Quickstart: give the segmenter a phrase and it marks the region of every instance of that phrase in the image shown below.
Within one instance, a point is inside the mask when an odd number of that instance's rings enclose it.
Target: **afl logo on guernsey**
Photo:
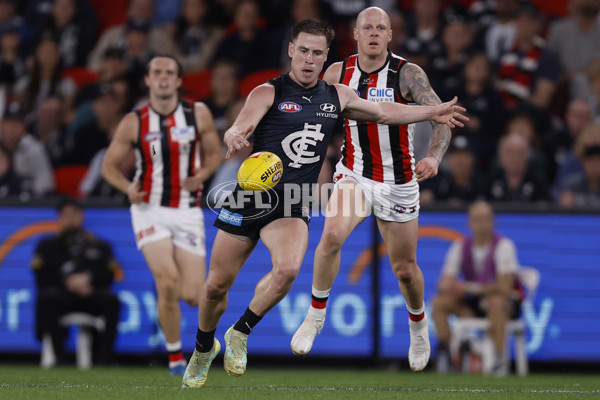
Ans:
[[[283,112],[292,113],[298,112],[302,110],[302,106],[293,102],[283,102],[279,104],[278,109]]]

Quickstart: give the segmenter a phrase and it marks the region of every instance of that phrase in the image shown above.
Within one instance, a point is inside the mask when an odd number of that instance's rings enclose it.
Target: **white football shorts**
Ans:
[[[151,243],[162,239],[171,237],[174,245],[194,254],[206,257],[204,218],[202,210],[198,207],[184,209],[158,206],[145,203],[135,204],[130,206],[133,228],[138,249],[142,249],[145,244]]]
[[[353,182],[359,186],[369,202],[376,217],[384,221],[399,222],[406,222],[418,217],[420,208],[419,201],[419,186],[416,180],[410,182],[405,184],[393,184],[377,182],[362,176],[349,169],[340,162],[336,165],[334,176],[334,184],[338,185],[342,182],[347,181]]]

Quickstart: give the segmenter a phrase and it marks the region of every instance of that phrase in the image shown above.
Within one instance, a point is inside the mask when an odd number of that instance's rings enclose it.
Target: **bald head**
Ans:
[[[474,215],[479,215],[492,216],[493,214],[493,210],[491,206],[488,202],[479,200],[481,201],[477,201],[470,205],[469,209],[468,210],[470,218]]]
[[[388,29],[391,25],[390,18],[387,12],[382,9],[378,7],[368,7],[359,13],[357,17],[356,24],[357,27],[361,25],[367,16],[372,17],[376,17],[383,18],[384,23],[387,25]]]
[[[472,231],[476,240],[480,243],[490,240],[493,234],[494,220],[493,210],[490,204],[484,201],[477,201],[470,206],[468,211],[469,215],[469,225]]]
[[[358,15],[354,32],[354,38],[357,42],[359,61],[364,66],[367,59],[384,61],[387,57],[388,52],[387,48],[392,38],[392,33],[390,25],[390,17],[385,11],[377,7],[369,7],[364,10]]]

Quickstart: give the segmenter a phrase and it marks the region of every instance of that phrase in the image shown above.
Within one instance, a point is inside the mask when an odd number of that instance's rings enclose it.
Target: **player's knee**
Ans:
[[[159,297],[165,299],[172,299],[177,297],[178,291],[178,281],[177,277],[166,275],[162,275],[164,276],[157,277],[156,285]]]
[[[345,237],[341,231],[337,229],[327,229],[323,234],[320,244],[322,251],[328,254],[333,253],[339,252],[344,242]]]
[[[187,297],[183,297],[183,300],[189,305],[193,307],[197,307],[199,304],[199,299],[200,298],[191,296],[193,297],[185,296]]]
[[[413,282],[417,278],[418,274],[418,267],[415,260],[404,260],[400,261],[397,261],[392,264],[392,267],[397,278],[401,283],[409,284]]]
[[[182,290],[181,297],[181,299],[191,306],[194,307],[198,306],[199,302],[199,298],[200,296],[198,292],[198,290],[193,290],[189,289],[187,290]]]
[[[273,275],[277,291],[287,291],[291,286],[295,280],[298,274],[300,268],[296,265],[291,263],[287,263],[278,266]]]
[[[214,301],[222,299],[226,294],[228,289],[226,285],[220,283],[213,280],[207,280],[204,286],[203,296],[206,300],[210,301]]]

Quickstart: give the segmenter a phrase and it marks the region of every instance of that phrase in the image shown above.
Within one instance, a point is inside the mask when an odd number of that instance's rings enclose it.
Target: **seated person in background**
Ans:
[[[30,134],[26,132],[25,112],[22,106],[16,102],[12,102],[6,108],[2,119],[0,122],[0,142],[10,153],[16,175],[17,174],[23,178],[25,187],[31,190],[37,198],[54,191],[55,185],[52,169],[48,156],[42,144]]]
[[[542,178],[548,182],[548,174],[549,166],[548,155],[541,150],[541,139],[538,130],[532,117],[526,113],[522,113],[518,112],[511,115],[505,123],[504,134],[517,134],[523,137],[528,143],[530,152],[529,165],[530,171],[535,175]],[[493,161],[491,168],[497,168],[497,160],[495,165]]]
[[[548,157],[550,162],[548,174],[551,182],[559,183],[557,182],[572,172],[578,172],[578,164],[572,151],[574,144],[582,130],[586,127],[591,120],[591,110],[589,105],[585,100],[576,98],[569,102],[564,117],[564,121],[560,120],[551,130],[547,131],[543,137],[542,145],[542,149]],[[574,168],[574,170],[567,172],[569,168]],[[562,175],[558,175],[559,169]]]
[[[465,123],[465,127],[461,131],[461,135],[466,136],[469,141],[470,147],[476,157],[476,165],[488,168],[488,161],[492,156],[506,120],[506,114],[502,98],[499,93],[492,85],[492,76],[490,62],[484,53],[474,53],[466,61],[462,73],[457,75],[457,81],[455,86],[442,87],[440,96],[444,101],[452,98],[456,95],[460,100],[461,104],[468,110],[470,120]]]
[[[35,119],[28,124],[27,130],[42,144],[45,149],[53,168],[59,167],[63,164],[63,160],[65,153],[65,137],[66,127],[64,123],[63,124],[65,111],[62,100],[58,97],[51,97],[42,100],[35,114]]]
[[[72,79],[62,77],[63,70],[59,44],[50,37],[42,37],[37,43],[34,52],[28,60],[31,70],[15,83],[14,88],[14,100],[22,104],[26,111],[28,120],[35,118],[35,113],[41,102],[50,97],[60,97],[64,103],[65,111],[71,108],[72,101],[77,89],[76,85]]]
[[[521,7],[515,22],[516,35],[513,47],[503,54],[499,60],[498,77],[498,85],[508,111],[525,111],[529,113],[535,118],[537,126],[545,129],[548,117],[548,110],[557,85],[561,70],[558,57],[546,47],[544,42],[539,36],[543,23],[543,15],[531,4]]]
[[[65,199],[58,206],[58,218],[59,230],[57,234],[40,241],[37,245],[31,266],[35,274],[38,291],[36,307],[36,334],[40,341],[46,333],[50,335],[54,351],[59,362],[66,362],[67,356],[63,346],[64,330],[59,324],[60,317],[71,312],[82,312],[104,317],[106,325],[104,332],[96,334],[94,338],[94,357],[96,363],[107,363],[111,361],[115,339],[120,305],[117,296],[110,291],[110,286],[114,279],[123,273],[114,258],[109,244],[95,237],[83,229],[84,214],[80,205],[72,199]]]
[[[142,20],[147,22],[149,27],[148,44],[149,48],[152,53],[159,53],[169,49],[169,42],[168,37],[163,30],[158,27],[151,26],[151,21],[154,15],[154,4],[153,0],[129,0],[127,6],[127,23],[112,27],[103,32],[94,48],[91,52],[88,59],[88,68],[98,72],[101,68],[102,57],[109,48],[120,48],[125,49],[128,47],[127,42],[127,37],[130,27],[128,23],[134,20]]]
[[[549,189],[544,179],[533,173],[529,164],[531,157],[531,152],[530,147],[524,137],[516,133],[509,133],[500,139],[499,148],[499,157],[500,169],[492,174],[486,193],[487,199],[491,201],[520,202],[530,202],[545,201],[550,199]]]
[[[127,76],[129,66],[125,49],[117,47],[113,48],[108,48],[104,53],[100,61],[100,66],[98,71],[98,81],[84,85],[78,91],[74,101],[74,109],[83,103],[87,101],[92,101],[101,95],[106,86],[115,80]]]
[[[50,37],[57,42],[62,59],[64,68],[68,68],[78,66],[84,66],[88,55],[95,41],[97,24],[94,15],[84,15],[78,10],[80,1],[72,0],[53,0],[50,12],[45,21],[38,26],[33,28],[37,30],[35,36],[38,38],[45,36]]]
[[[217,48],[213,57],[213,62],[222,59],[227,59],[231,60],[237,64],[239,68],[239,76],[243,77],[249,74],[263,69],[277,67],[277,62],[272,59],[273,54],[269,54],[268,38],[268,34],[263,27],[260,5],[257,0],[241,0],[236,4],[234,20],[236,31],[228,36],[225,36]]]
[[[513,241],[496,233],[494,229],[494,217],[492,208],[487,202],[477,201],[469,207],[469,226],[474,235],[453,243],[447,254],[438,286],[438,293],[433,300],[433,317],[439,339],[438,356],[448,353],[451,334],[448,321],[450,314],[462,317],[487,317],[490,321],[490,334],[494,344],[495,356],[492,373],[499,375],[508,373],[508,361],[505,356],[505,326],[510,319],[518,318],[520,311],[520,299],[515,290],[515,275],[519,265]],[[463,279],[459,280],[458,275],[462,275]]]
[[[27,200],[31,195],[23,188],[23,183],[22,178],[13,171],[12,165],[12,161],[10,153],[4,146],[0,144],[0,198],[11,197],[18,197],[22,200]]]
[[[430,66],[430,62],[434,57],[442,52],[443,44],[441,39],[444,22],[442,7],[442,2],[439,0],[427,0],[414,2],[414,8],[413,12],[409,14],[406,23],[406,36],[405,47],[400,53],[410,62],[417,64],[427,71]]]
[[[129,99],[130,87],[127,80],[120,78],[102,87],[103,92],[95,99],[81,104],[75,111],[74,119],[67,128],[65,138],[65,154],[63,159],[66,164],[90,164],[94,156],[99,150],[108,147],[109,141],[109,132],[115,129],[123,115],[127,110]]]
[[[465,136],[457,136],[451,141],[446,158],[447,170],[440,170],[440,173],[434,178],[421,183],[421,188],[420,201],[423,204],[438,200],[448,200],[450,204],[457,205],[483,198],[485,190],[485,182],[479,172],[475,167],[475,156],[470,147],[470,143]]]
[[[432,87],[438,88],[442,92],[452,90],[458,86],[461,72],[468,57],[468,51],[473,39],[472,34],[465,19],[456,17],[448,22],[443,29],[441,38],[442,44],[442,51],[431,60],[430,73],[430,79]]]
[[[558,200],[560,205],[568,207],[572,206],[581,207],[600,207],[600,124],[590,123],[582,132],[575,145],[575,153],[581,163],[582,171],[567,176],[560,184],[558,188],[559,195]]]
[[[225,131],[231,126],[231,120],[228,124],[228,114],[232,108],[236,107],[236,105],[241,99],[238,94],[238,67],[232,60],[222,59],[216,61],[211,70],[210,84],[211,90],[210,97],[200,100],[205,103],[213,115],[215,127],[222,141]],[[237,112],[233,117],[234,120],[237,116]],[[226,146],[223,151],[226,152]]]
[[[79,184],[79,192],[80,198],[96,198],[101,199],[105,202],[109,202],[114,206],[127,206],[130,204],[128,196],[113,186],[102,176],[101,171],[102,165],[108,146],[98,151],[91,160],[87,172]],[[135,153],[132,148],[117,165],[122,175],[134,181],[136,164]],[[109,141],[113,140],[116,128],[109,130],[108,135]]]
[[[21,27],[19,23],[14,21],[10,21],[3,24],[0,23],[0,86],[6,86],[10,89],[14,84],[26,74],[25,59],[24,53],[22,49]]]
[[[174,32],[172,36],[174,56],[179,59],[183,67],[185,73],[189,73],[202,70],[208,67],[216,49],[223,37],[223,30],[212,25],[207,16],[209,9],[209,5],[206,0],[184,0],[181,9],[181,15],[176,24]]]

